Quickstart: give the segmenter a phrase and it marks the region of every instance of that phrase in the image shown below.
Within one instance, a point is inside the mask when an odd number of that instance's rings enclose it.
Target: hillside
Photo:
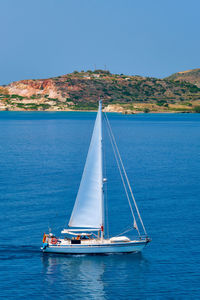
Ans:
[[[200,88],[200,69],[192,69],[194,70],[189,70],[175,73],[165,79],[169,80],[182,81],[184,81],[189,82],[195,85]]]
[[[99,98],[103,99],[104,109],[108,111],[115,111],[128,113],[145,112],[167,112],[180,111],[182,112],[193,111],[194,107],[200,104],[200,88],[192,83],[183,81],[179,81],[175,78],[170,78],[161,79],[137,76],[131,76],[112,74],[108,71],[96,70],[97,71],[75,72],[61,76],[47,79],[29,80],[23,80],[9,84],[10,85],[0,87],[0,110],[50,110],[54,111],[65,110],[95,110],[97,107],[97,102]]]

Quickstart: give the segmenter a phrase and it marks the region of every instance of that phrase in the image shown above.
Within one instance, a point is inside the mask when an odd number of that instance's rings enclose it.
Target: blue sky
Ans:
[[[45,78],[65,74],[77,70],[85,70],[97,68],[107,68],[113,73],[119,73],[157,77],[162,78],[175,72],[199,67],[200,47],[200,40],[199,36],[200,28],[200,0],[194,0],[137,0],[17,0],[0,0],[0,7],[1,14],[0,21],[0,35],[1,39],[0,56],[0,84],[6,84],[12,81],[31,78]]]

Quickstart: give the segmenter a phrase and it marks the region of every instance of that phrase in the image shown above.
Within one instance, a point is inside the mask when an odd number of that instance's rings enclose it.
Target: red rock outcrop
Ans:
[[[7,88],[9,92],[9,94],[14,94],[29,98],[30,97],[36,95],[41,95],[39,96],[45,95],[43,96],[48,95],[48,97],[54,99],[58,98],[58,99],[62,100],[63,97],[56,86],[56,85],[53,79],[46,79],[42,80],[23,80],[16,82],[14,82],[7,86]],[[65,98],[67,97],[67,93],[65,93]]]

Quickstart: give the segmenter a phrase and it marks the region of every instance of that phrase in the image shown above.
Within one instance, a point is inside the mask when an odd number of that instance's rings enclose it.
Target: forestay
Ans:
[[[103,222],[103,215],[102,211],[103,206],[102,185],[102,123],[101,100],[99,103],[99,108],[96,119],[91,141],[82,177],[79,189],[76,200],[69,223],[69,227],[73,227],[100,228]]]

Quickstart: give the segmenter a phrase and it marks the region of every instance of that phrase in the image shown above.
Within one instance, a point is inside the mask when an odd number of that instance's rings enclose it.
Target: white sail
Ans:
[[[100,228],[103,223],[103,206],[102,183],[102,121],[101,104],[101,100],[99,103],[99,108],[96,119],[92,137],[88,153],[87,158],[82,177],[79,189],[76,200],[69,223],[70,228],[71,227]]]

